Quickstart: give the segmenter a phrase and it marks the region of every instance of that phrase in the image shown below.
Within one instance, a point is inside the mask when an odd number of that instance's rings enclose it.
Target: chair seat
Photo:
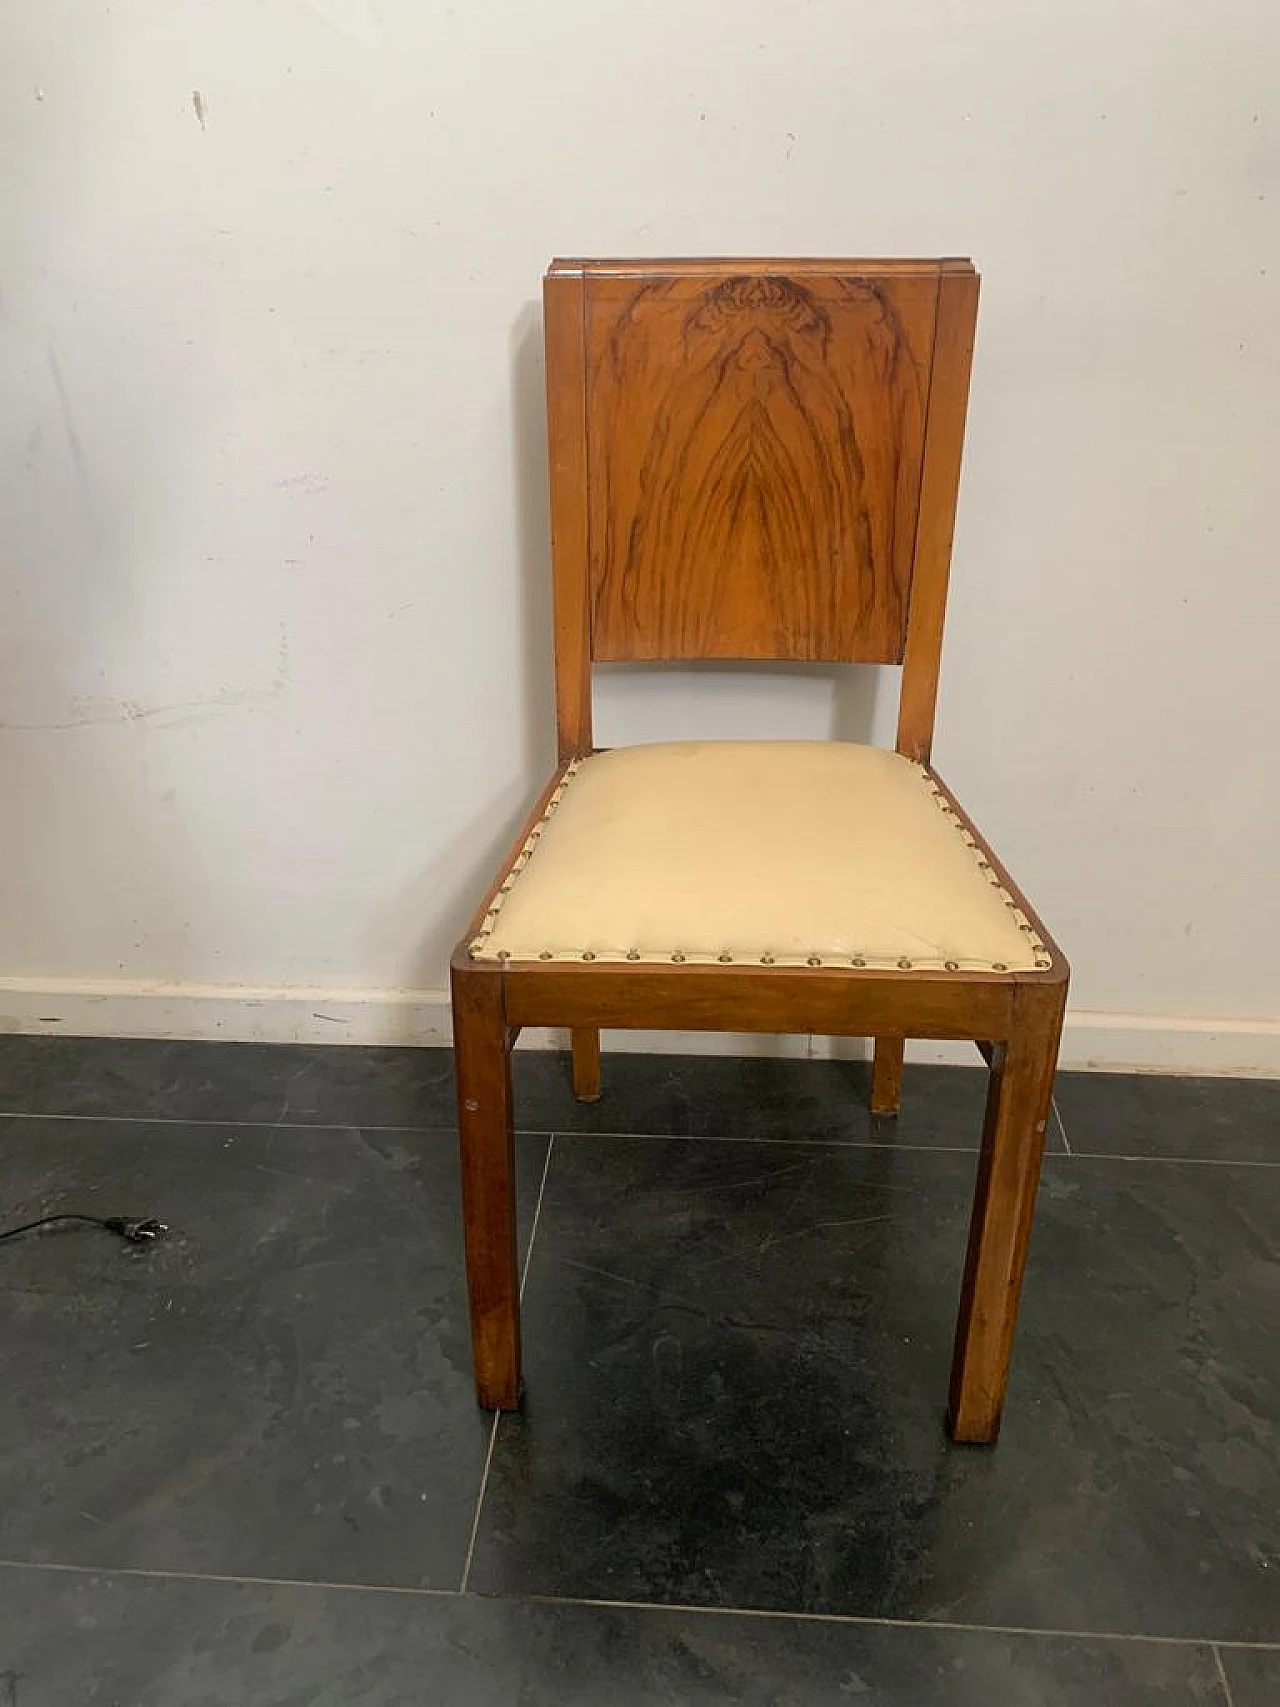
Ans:
[[[826,966],[902,970],[1036,971],[1050,968],[1049,952],[924,767],[896,753],[851,742],[671,742],[615,749],[573,762],[525,844],[469,948],[473,959]]]

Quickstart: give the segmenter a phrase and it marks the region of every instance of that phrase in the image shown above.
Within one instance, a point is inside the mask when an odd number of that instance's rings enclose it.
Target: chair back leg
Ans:
[[[882,1035],[875,1038],[871,1085],[870,1108],[874,1115],[896,1115],[899,1110],[905,1043],[904,1036]]]
[[[577,1100],[584,1102],[595,1102],[602,1094],[600,1036],[598,1028],[571,1030],[572,1070],[573,1091]]]

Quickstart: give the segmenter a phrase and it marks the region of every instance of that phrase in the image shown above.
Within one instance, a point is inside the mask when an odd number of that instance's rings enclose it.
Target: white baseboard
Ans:
[[[332,988],[190,984],[116,980],[87,982],[59,979],[34,981],[0,978],[0,1032],[278,1042],[441,1045],[450,1042],[449,1001],[444,990],[336,990]]]
[[[442,1045],[450,1042],[449,1000],[444,990],[352,990],[152,983],[120,980],[89,982],[0,978],[0,1032],[313,1043]],[[1068,1012],[1061,1057],[1064,1068],[1280,1077],[1280,1018],[1237,1019],[1206,1016],[1169,1016],[1076,1010]],[[686,1053],[747,1054],[804,1058],[863,1057],[865,1040],[726,1033],[607,1032],[606,1048]],[[968,1044],[919,1042],[909,1045],[910,1060],[973,1063],[976,1055]],[[564,1034],[532,1031],[521,1036],[522,1047],[564,1047]]]
[[[1062,1067],[1081,1070],[1120,1071],[1280,1078],[1280,1018],[1241,1019],[1206,1016],[1170,1016],[1068,1009],[1059,1060]],[[908,1044],[908,1059],[929,1062],[967,1061],[972,1058],[970,1045],[921,1041]]]

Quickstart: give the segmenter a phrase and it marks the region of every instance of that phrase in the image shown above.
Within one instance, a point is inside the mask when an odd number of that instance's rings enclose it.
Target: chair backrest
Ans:
[[[544,282],[550,444],[558,728],[563,756],[591,748],[591,666],[595,661],[728,659],[874,662],[904,665],[898,748],[923,760],[930,750],[979,281],[969,261],[571,261],[554,261]]]

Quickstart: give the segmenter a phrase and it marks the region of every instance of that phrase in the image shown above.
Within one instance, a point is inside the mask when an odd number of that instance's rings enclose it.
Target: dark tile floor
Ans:
[[[470,1398],[448,1055],[443,1053],[0,1038],[0,1223],[63,1207],[163,1216],[174,1230],[162,1247],[135,1251],[92,1229],[57,1230],[0,1246],[0,1707],[506,1703],[860,1703],[923,1707],[1205,1703],[1259,1707],[1280,1703],[1280,1084],[1062,1075],[1004,1435],[996,1450],[948,1447],[939,1423],[983,1084],[979,1071],[911,1068],[898,1128],[866,1116],[864,1069],[833,1064],[621,1056],[606,1060],[607,1095],[591,1109],[574,1104],[558,1057],[518,1057],[528,1406],[494,1428]]]

